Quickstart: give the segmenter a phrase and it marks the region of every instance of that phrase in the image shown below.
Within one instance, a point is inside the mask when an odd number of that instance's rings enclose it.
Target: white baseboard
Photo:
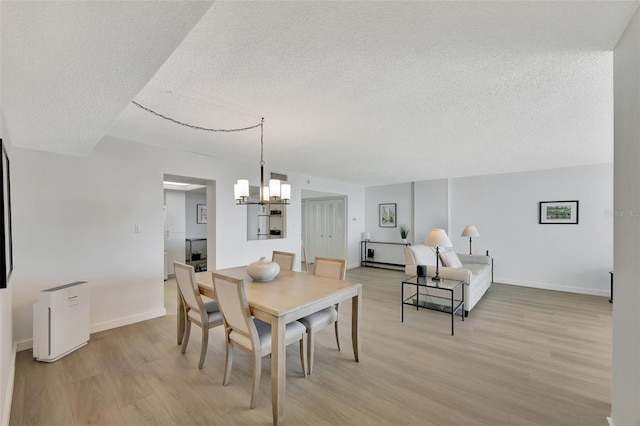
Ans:
[[[90,333],[94,333],[111,329],[143,321],[149,320],[154,318],[161,317],[166,315],[166,309],[164,308],[159,309],[143,313],[127,317],[120,318],[113,320],[95,324],[92,324],[90,328]]]
[[[590,295],[609,297],[610,295],[609,290],[601,290],[587,289],[580,287],[565,286],[545,283],[529,282],[527,281],[513,280],[506,278],[495,277],[493,282],[498,283],[543,289],[566,292]]]
[[[13,347],[8,375],[7,379],[5,399],[3,405],[3,411],[0,415],[0,425],[5,426],[9,425],[11,410],[15,378],[15,368],[17,348],[17,344],[14,344]]]
[[[164,308],[159,309],[127,317],[120,318],[113,320],[90,325],[90,333],[92,334],[98,332],[120,327],[139,322],[148,320],[166,315],[166,309]],[[33,339],[30,339],[22,341],[16,343],[17,347],[17,351],[21,351],[31,349],[33,348]]]

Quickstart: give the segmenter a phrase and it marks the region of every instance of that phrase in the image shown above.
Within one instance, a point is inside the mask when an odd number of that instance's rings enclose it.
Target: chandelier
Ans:
[[[288,184],[283,184],[279,179],[270,179],[268,186],[265,185],[264,174],[264,166],[263,153],[264,149],[263,134],[263,129],[264,117],[259,125],[261,133],[260,142],[261,147],[260,156],[260,178],[259,201],[250,201],[249,179],[239,179],[234,186],[234,196],[237,205],[262,205],[266,204],[283,205],[288,205],[291,197],[291,186]]]

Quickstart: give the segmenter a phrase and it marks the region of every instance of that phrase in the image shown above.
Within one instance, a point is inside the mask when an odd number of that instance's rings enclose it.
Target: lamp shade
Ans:
[[[282,200],[290,200],[291,198],[291,185],[289,184],[281,184],[281,195],[280,195]]]
[[[234,187],[235,199],[248,198],[250,194],[249,193],[249,181],[245,179],[239,179],[241,180],[237,180],[237,184],[234,185]]]
[[[276,179],[271,179],[269,180],[270,196],[275,197],[280,197],[281,195],[281,184],[280,180]]]
[[[434,247],[451,247],[453,246],[446,233],[444,229],[432,229],[425,240],[423,245]]]
[[[461,234],[462,237],[479,237],[481,236],[477,230],[475,226],[466,225]]]

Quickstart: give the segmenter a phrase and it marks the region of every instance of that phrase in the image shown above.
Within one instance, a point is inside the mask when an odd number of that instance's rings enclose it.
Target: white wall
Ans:
[[[365,231],[371,234],[371,242],[384,242],[401,243],[400,225],[407,225],[410,231],[407,239],[410,243],[414,237],[413,214],[414,209],[413,200],[413,183],[408,183],[365,187],[365,206],[366,212]],[[403,245],[393,245],[369,243],[366,248],[375,250],[373,261],[395,264],[404,264]],[[387,204],[396,203],[396,227],[379,227],[379,204]]]
[[[173,276],[174,272],[173,262],[185,263],[186,241],[186,197],[184,191],[172,190],[164,190],[164,203],[166,210],[166,224],[165,247],[167,251],[168,274]]]
[[[449,179],[438,179],[434,180],[415,182],[414,187],[414,225],[413,242],[420,245],[426,238],[431,229],[438,228],[448,230],[449,226]]]
[[[614,206],[616,214],[614,229],[614,259],[615,283],[613,315],[612,398],[611,424],[618,426],[640,425],[640,308],[640,225],[640,143],[640,11],[636,13],[614,50],[614,156],[615,173]]]
[[[244,176],[254,182],[258,180],[258,167],[187,153],[162,149],[106,137],[87,158],[81,158],[15,148],[12,159],[14,211],[15,274],[13,284],[13,326],[14,340],[22,342],[21,347],[29,347],[32,334],[32,306],[40,290],[54,285],[79,279],[88,280],[92,287],[92,331],[109,328],[163,314],[163,196],[162,181],[164,173],[216,181],[208,189],[213,197],[208,203],[209,220],[215,219],[215,226],[208,228],[209,254],[218,254],[207,266],[222,268],[246,264],[277,250],[300,252],[301,242],[300,188],[343,193],[348,196],[349,231],[349,264],[357,264],[359,234],[362,230],[364,190],[361,186],[342,184],[328,180],[289,175],[294,200],[288,211],[288,237],[280,240],[246,241],[246,207],[236,206],[233,197],[233,183]],[[134,224],[140,225],[141,233],[134,233]]]
[[[431,228],[445,228],[457,252],[468,253],[468,238],[459,236],[465,225],[475,225],[482,236],[473,239],[473,254],[484,254],[488,249],[495,261],[495,281],[506,283],[605,296],[609,295],[609,272],[613,266],[613,164],[598,165],[506,174],[446,179],[366,188],[366,229],[371,232],[372,240],[387,241],[399,241],[398,229],[377,228],[377,204],[383,202],[397,202],[400,221],[409,221],[406,211],[414,205],[413,243],[421,244]],[[538,201],[579,200],[579,225],[539,225],[538,220]]]
[[[12,294],[13,280],[11,279],[6,288],[0,290],[0,424],[4,425],[8,424],[9,420],[14,379],[15,363],[15,352],[13,348],[12,315]],[[0,134],[7,149],[8,155],[11,161],[13,156],[8,136],[4,131],[5,127],[4,122],[4,116],[2,112],[2,89],[0,85]],[[2,6],[0,6],[0,18],[2,11]]]
[[[187,191],[185,194],[185,209],[186,231],[186,236],[189,238],[205,238],[207,234],[207,224],[199,224],[196,219],[197,211],[197,204],[206,204],[207,201],[205,193],[195,193],[192,191]]]
[[[365,187],[365,206],[366,212],[365,231],[370,233],[372,241],[391,242],[401,243],[401,238],[398,225],[405,224],[410,228],[409,241],[413,239],[413,185],[410,183],[399,184]],[[386,204],[389,203],[397,203],[397,227],[393,228],[380,227],[378,213],[379,204]]]
[[[495,281],[513,284],[607,296],[609,295],[609,272],[613,266],[613,217],[611,213],[613,205],[613,164],[598,165],[452,179],[451,184],[450,238],[458,252],[468,253],[468,237],[459,237],[465,225],[475,225],[482,236],[473,239],[473,253],[484,254],[487,249],[494,258],[495,266]],[[579,225],[540,225],[538,214],[538,201],[579,200]]]
[[[12,321],[12,289],[14,285],[13,277],[11,277],[5,289],[0,289],[0,424],[4,425],[8,424],[10,412],[13,388],[15,367],[15,355],[13,342]],[[12,150],[6,137],[2,140],[7,148],[9,159],[12,160]],[[12,169],[14,164],[11,164]]]

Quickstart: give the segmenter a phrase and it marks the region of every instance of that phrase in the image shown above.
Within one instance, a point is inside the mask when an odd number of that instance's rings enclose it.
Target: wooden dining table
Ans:
[[[274,425],[283,424],[286,375],[286,359],[285,330],[286,324],[350,298],[352,302],[352,341],[354,357],[356,362],[360,361],[361,343],[359,337],[362,309],[362,284],[321,277],[300,272],[288,271],[281,271],[272,282],[255,282],[246,273],[246,266],[232,268],[216,270],[217,273],[244,280],[247,298],[251,312],[254,317],[271,324],[272,330],[271,381],[273,421]],[[198,272],[196,277],[201,293],[205,296],[215,299],[211,272]],[[178,317],[178,342],[181,342],[184,325],[184,309],[179,296]]]

